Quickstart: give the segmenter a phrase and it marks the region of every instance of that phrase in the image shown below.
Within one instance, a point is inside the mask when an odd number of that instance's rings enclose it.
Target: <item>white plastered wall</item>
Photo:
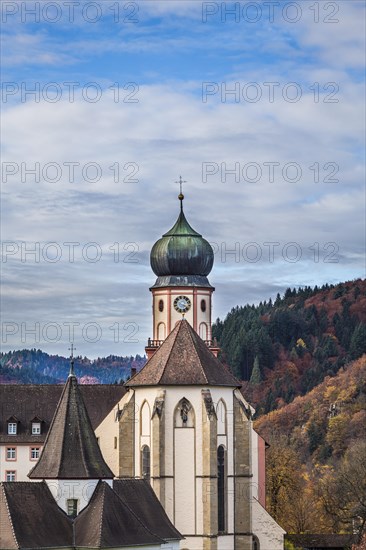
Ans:
[[[39,447],[41,452],[43,446],[37,443],[20,444],[11,442],[0,446],[0,481],[6,481],[6,471],[16,471],[16,481],[34,481],[29,479],[27,475],[37,462],[37,460],[30,460],[30,453],[31,447]],[[16,460],[6,461],[6,451],[7,447],[12,447],[16,448]]]
[[[85,508],[93,494],[96,486],[99,480],[86,479],[84,480],[72,480],[53,479],[49,480],[45,480],[49,488],[59,507],[67,513],[67,499],[76,499],[78,502],[78,513]],[[110,480],[104,480],[112,487],[114,481]]]
[[[165,504],[166,511],[171,521],[181,529],[183,535],[198,535],[203,534],[203,502],[206,497],[202,493],[202,479],[199,477],[203,475],[202,453],[202,409],[203,405],[201,387],[183,386],[179,387],[166,387],[165,402],[165,450],[166,499]],[[233,444],[233,389],[224,387],[210,388],[215,408],[220,400],[224,400],[226,407],[226,435],[218,436],[218,444],[224,444],[227,450],[227,469],[228,481],[227,520],[228,532],[233,532],[234,526],[233,503]],[[141,408],[147,400],[151,411],[153,411],[155,399],[160,394],[161,388],[151,387],[135,388],[135,476],[139,477],[141,473],[141,447],[144,441],[140,426]],[[178,404],[183,398],[187,399],[193,407],[195,416],[194,441],[195,452],[193,451],[192,442],[185,442],[181,437],[177,438],[176,428],[174,428],[174,413]],[[179,491],[181,503],[186,492],[188,502],[193,503],[194,511],[191,504],[188,516],[194,512],[195,520],[194,532],[185,532],[183,522],[181,526],[179,515],[182,511],[176,509],[177,499],[174,495]],[[232,537],[220,537],[222,541],[221,550],[231,550],[232,542]],[[189,454],[195,454],[194,469],[195,485],[192,486],[192,463],[188,466]],[[201,544],[198,539],[192,539],[196,545]],[[191,531],[192,522],[189,518],[189,531]],[[130,396],[125,396],[122,401],[128,401]],[[150,460],[154,461],[153,448]],[[188,428],[178,428],[183,432]],[[179,467],[179,475],[174,471]],[[182,548],[186,547],[182,542]],[[184,469],[184,464],[188,465]]]
[[[119,438],[119,425],[117,413],[118,413],[118,405],[121,407],[122,399],[117,406],[116,404],[113,408],[95,430],[95,434],[98,440],[99,445],[104,459],[114,474],[114,475],[118,475],[119,469],[119,447],[120,443]]]
[[[275,521],[256,499],[253,499],[253,533],[258,537],[260,545],[260,550],[283,550],[285,532]]]

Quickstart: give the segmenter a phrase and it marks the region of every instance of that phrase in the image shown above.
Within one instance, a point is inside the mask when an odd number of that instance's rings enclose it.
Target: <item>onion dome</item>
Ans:
[[[174,226],[155,243],[151,251],[150,260],[152,269],[158,277],[158,282],[153,286],[176,286],[180,284],[196,286],[210,286],[207,280],[207,276],[213,267],[214,255],[211,245],[197,232],[191,227],[186,218],[183,211],[183,200],[184,196],[181,193],[178,198],[181,202],[181,208],[179,216]]]

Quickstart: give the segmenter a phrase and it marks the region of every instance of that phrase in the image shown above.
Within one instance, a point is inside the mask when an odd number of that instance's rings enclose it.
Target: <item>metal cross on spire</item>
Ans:
[[[74,376],[74,356],[73,354],[76,349],[73,342],[71,342],[70,348],[67,348],[71,351],[70,358],[70,367],[69,376]]]
[[[180,187],[180,193],[178,197],[181,203],[181,210],[183,210],[183,202],[184,196],[182,191],[182,187],[183,183],[188,183],[184,180],[182,180],[182,176],[179,176],[179,180],[174,183],[179,183]]]

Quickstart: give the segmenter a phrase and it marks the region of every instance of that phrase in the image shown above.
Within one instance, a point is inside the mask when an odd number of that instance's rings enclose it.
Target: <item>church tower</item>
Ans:
[[[174,226],[155,243],[152,249],[150,259],[152,269],[157,276],[155,283],[150,289],[153,297],[153,337],[149,341],[146,350],[148,359],[171,332],[183,316],[200,336],[212,348],[218,347],[212,342],[211,328],[212,294],[215,288],[210,285],[207,277],[211,270],[213,265],[214,256],[212,247],[202,236],[191,227],[186,218],[183,209],[184,196],[181,191],[178,197],[180,202],[180,210],[178,218]]]
[[[283,531],[265,511],[264,442],[253,429],[252,416],[255,411],[246,401],[240,390],[241,384],[217,358],[218,347],[211,334],[211,302],[213,289],[207,278],[213,265],[213,251],[209,243],[189,225],[183,211],[183,193],[179,194],[180,210],[177,222],[153,247],[151,253],[151,266],[158,278],[151,289],[153,296],[153,339],[149,341],[147,348],[148,360],[144,367],[125,384],[127,392],[122,400],[119,415],[120,450],[119,455],[119,478],[143,478],[149,482],[172,523],[184,537],[180,544],[180,550],[283,550]]]

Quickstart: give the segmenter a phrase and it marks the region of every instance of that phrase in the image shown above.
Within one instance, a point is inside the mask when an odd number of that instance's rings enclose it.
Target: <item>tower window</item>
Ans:
[[[225,474],[225,451],[224,446],[220,445],[217,450],[217,460],[218,482],[218,532],[225,532],[226,524],[226,518],[225,495],[226,491]]]
[[[164,308],[164,302],[161,298],[159,301],[158,308],[160,312],[163,312]]]
[[[74,518],[77,516],[78,510],[78,505],[77,507],[78,502],[77,499],[67,499],[67,515],[70,517]]]
[[[141,469],[142,477],[148,481],[150,480],[150,467],[151,469],[150,462],[150,450],[149,446],[145,445],[142,448],[141,455],[141,459],[142,467]]]
[[[201,301],[201,311],[204,312],[206,311],[206,302],[203,298]]]
[[[199,333],[200,337],[204,340],[207,340],[208,338],[208,327],[206,323],[200,323],[199,328]]]

